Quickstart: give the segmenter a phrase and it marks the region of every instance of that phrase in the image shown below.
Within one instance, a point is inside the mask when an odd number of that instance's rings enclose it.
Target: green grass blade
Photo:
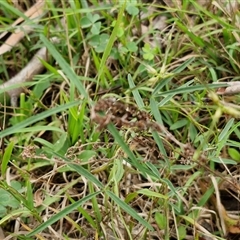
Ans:
[[[172,73],[173,73],[173,75],[165,79],[160,81],[160,82],[155,88],[152,94],[153,96],[157,94],[166,84],[172,80],[175,75],[180,73],[192,63],[195,59],[196,58],[191,58],[189,59],[175,69],[174,69]]]
[[[158,193],[148,189],[141,189],[137,191],[138,194],[142,194],[146,196],[151,197],[161,198],[167,200],[168,198],[169,197],[162,194]]]
[[[33,209],[34,207],[34,202],[33,191],[31,183],[29,179],[28,179],[26,184],[27,186],[27,191],[26,195],[27,194],[26,198],[28,206],[28,209]]]
[[[218,137],[218,141],[220,142],[221,141],[227,137],[228,137],[230,133],[229,131],[231,127],[232,127],[234,123],[234,119],[232,117],[227,123],[221,132]]]
[[[140,223],[144,226],[151,231],[153,231],[154,230],[152,226],[145,220],[141,217],[140,217],[136,211],[127,204],[124,202],[119,198],[111,192],[107,190],[106,191],[106,192],[109,196],[116,204],[130,215]]]
[[[151,112],[156,120],[159,124],[163,124],[162,118],[160,113],[159,111],[158,104],[154,98],[150,98],[150,106]]]
[[[160,151],[163,155],[163,157],[167,159],[166,155],[167,157],[167,155],[163,142],[159,135],[156,131],[152,131],[152,134],[155,141]]]
[[[133,89],[132,92],[135,100],[140,110],[144,109],[145,105],[144,107],[144,103],[140,94],[133,80],[131,75],[129,73],[128,75],[128,82],[131,90],[132,89]]]
[[[202,7],[201,4],[197,3],[196,1],[190,0],[191,4],[193,4],[195,8],[195,9],[199,9],[201,11],[206,15],[210,17],[210,19],[214,19],[223,26],[227,29],[231,31],[234,30],[233,25],[229,24],[225,19],[218,16],[214,14],[207,10],[207,8]]]
[[[16,15],[24,19],[24,20],[28,20],[30,19],[26,17],[25,14],[23,14],[20,10],[19,12],[18,8],[12,6],[7,2],[9,1],[0,1],[0,6],[2,5],[4,10],[5,7],[7,9]]]
[[[2,159],[1,168],[1,175],[5,175],[9,161],[11,160],[11,157],[14,145],[14,144],[13,140],[12,142],[10,142],[6,148]]]
[[[187,93],[191,92],[204,90],[209,89],[213,89],[222,87],[226,87],[228,85],[226,84],[208,84],[204,85],[200,85],[190,86],[184,88],[180,87],[176,89],[171,90],[157,94],[156,96],[169,96],[167,95],[172,94],[172,96],[173,96],[177,94]]]
[[[65,217],[65,216],[73,211],[79,207],[92,198],[100,193],[100,191],[90,194],[76,202],[68,206],[64,209],[56,214],[45,222],[34,229],[33,231],[26,235],[26,237],[30,237],[35,235],[47,228],[47,227],[52,225],[52,224],[56,222],[60,219]]]
[[[34,127],[30,127],[16,130],[15,133],[17,133],[22,132],[20,133],[27,132],[33,132],[48,131],[52,131],[64,133],[62,132],[65,132],[61,129],[57,127],[51,126],[32,126]]]
[[[134,166],[143,176],[146,176],[147,173],[149,176],[153,176],[153,174],[143,163],[139,161],[131,151],[120,135],[119,133],[113,124],[109,124],[108,127],[108,129],[111,133],[116,141],[125,153],[127,154],[131,161],[130,160],[130,164]],[[157,176],[154,175],[155,179]],[[125,160],[128,161],[128,159]]]
[[[2,138],[12,134],[32,124],[48,117],[52,115],[66,110],[70,108],[71,107],[78,105],[78,101],[74,101],[63,105],[58,106],[48,110],[36,115],[29,118],[15,125],[4,130],[0,132],[0,138]]]
[[[45,36],[41,34],[40,37],[41,40],[47,48],[48,50],[58,63],[62,69],[62,70],[73,84],[75,85],[79,92],[81,94],[87,99],[88,99],[88,95],[83,85],[79,79],[77,75],[73,70],[69,64],[65,61],[61,54],[57,51],[55,47]]]
[[[125,8],[125,4],[123,4],[120,9],[119,14],[118,12],[118,17],[116,21],[116,23],[114,27],[111,35],[108,42],[102,57],[101,60],[99,69],[98,74],[97,82],[99,82],[99,81],[104,70],[105,64],[110,53],[113,45],[115,41],[116,40],[120,25],[122,22],[123,15]]]

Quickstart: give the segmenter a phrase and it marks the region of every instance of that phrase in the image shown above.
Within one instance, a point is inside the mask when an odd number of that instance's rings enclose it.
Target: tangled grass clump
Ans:
[[[237,1],[156,1],[152,3],[132,1],[121,2],[71,1],[4,1],[0,2],[0,57],[1,61],[0,76],[2,83],[0,87],[1,115],[0,128],[1,150],[0,213],[0,239],[169,239],[235,239],[239,237],[239,160],[239,100],[237,95],[239,83],[239,13]],[[7,97],[11,98],[11,104],[7,103]]]

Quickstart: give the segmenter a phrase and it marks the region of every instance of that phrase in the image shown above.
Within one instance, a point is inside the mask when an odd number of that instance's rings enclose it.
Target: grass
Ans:
[[[114,1],[110,3],[94,1],[47,1],[45,8],[47,12],[38,23],[24,17],[23,12],[35,2],[26,0],[17,5],[14,1],[4,1],[0,2],[0,34],[5,31],[12,32],[16,27],[10,26],[18,17],[22,17],[33,26],[33,31],[29,33],[10,51],[0,56],[0,78],[4,83],[21,70],[41,47],[46,47],[49,55],[48,60],[41,60],[46,69],[40,74],[35,75],[31,82],[23,84],[25,91],[20,95],[17,107],[13,108],[2,98],[0,139],[1,143],[0,222],[3,239],[181,239],[236,239],[240,231],[237,211],[239,207],[238,183],[240,155],[239,144],[239,96],[220,96],[215,91],[226,86],[225,82],[239,81],[239,12],[237,7],[231,7],[232,1],[215,1],[204,4],[200,1],[184,0],[181,7],[176,1],[152,4],[134,1]],[[59,38],[57,42],[52,42],[53,37]],[[7,39],[3,37],[1,44]]]

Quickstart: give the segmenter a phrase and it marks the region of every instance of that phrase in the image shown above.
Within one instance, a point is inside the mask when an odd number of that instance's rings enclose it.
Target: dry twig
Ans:
[[[21,40],[25,35],[33,30],[33,26],[29,25],[30,24],[25,24],[24,20],[21,16],[12,24],[12,28],[13,27],[19,26],[18,27],[15,32],[10,35],[10,36],[0,48],[0,55],[2,55],[7,52],[11,50],[15,45],[21,41]],[[24,15],[35,23],[39,21],[44,14],[44,10],[45,0],[40,0],[24,13]],[[8,32],[4,31],[0,36],[0,39],[4,37]],[[22,22],[21,26],[19,24]]]

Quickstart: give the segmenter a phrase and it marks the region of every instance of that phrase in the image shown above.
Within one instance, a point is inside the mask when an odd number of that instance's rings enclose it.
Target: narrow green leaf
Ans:
[[[165,230],[167,225],[168,224],[166,215],[162,214],[163,213],[156,212],[155,215],[155,219],[160,229]]]
[[[235,119],[233,118],[231,118],[227,123],[221,132],[218,137],[218,140],[219,142],[223,140],[228,137],[230,133],[229,131],[232,126],[233,126]]]
[[[181,225],[181,226],[178,227],[177,232],[178,230],[179,240],[183,240],[186,239],[187,231],[187,230],[186,226]]]
[[[135,192],[131,192],[133,193],[129,193],[124,200],[125,203],[130,203],[133,199],[137,197],[139,195]]]
[[[111,133],[116,141],[125,153],[127,154],[131,161],[129,163],[135,167],[143,176],[146,176],[147,173],[149,176],[153,176],[153,173],[144,165],[137,159],[133,153],[129,148],[122,138],[119,133],[115,127],[111,122],[108,126],[108,129]],[[156,176],[154,175],[154,177],[158,177]],[[128,159],[125,160],[128,161]]]
[[[45,36],[41,34],[40,37],[41,40],[47,48],[48,50],[54,58],[58,63],[62,69],[62,70],[73,84],[75,85],[79,92],[81,94],[87,99],[88,99],[88,95],[83,85],[79,79],[77,75],[73,70],[69,64],[65,61],[61,54],[57,51],[55,47]]]
[[[74,101],[66,104],[61,105],[50,109],[39,114],[33,116],[19,123],[0,132],[0,138],[2,138],[12,134],[16,132],[17,130],[18,132],[22,129],[32,124],[48,117],[59,112],[64,111],[70,108],[71,107],[78,105],[79,102],[78,101]]]
[[[228,148],[228,153],[232,159],[228,159],[219,157],[214,157],[208,158],[212,161],[216,163],[224,164],[228,164],[235,165],[240,162],[240,157],[239,153],[236,155],[231,155],[234,154],[238,153],[235,151],[238,151],[234,149],[234,152],[235,153],[232,153],[232,151],[233,149],[231,148],[230,152]],[[235,160],[232,160],[233,159]]]
[[[85,220],[86,218],[87,223],[89,223],[92,227],[96,229],[97,227],[97,226],[94,220],[91,216],[90,214],[92,213],[87,209],[85,210],[84,208],[80,207],[77,209],[83,216]]]
[[[160,151],[163,155],[164,157],[168,155],[167,154],[162,140],[159,135],[156,131],[152,131],[152,134],[155,141]]]
[[[171,171],[182,170],[182,171],[186,171],[194,168],[195,166],[196,168],[196,164],[194,165],[184,165],[178,164],[180,165],[172,165],[171,167]]]
[[[226,87],[228,85],[226,84],[208,84],[204,85],[200,85],[190,86],[184,88],[180,87],[176,89],[175,89],[160,93],[156,95],[157,97],[162,96],[166,96],[170,94],[172,94],[172,96],[173,96],[177,94],[187,93],[191,92],[204,90],[209,89],[213,89],[222,87]]]
[[[214,188],[212,187],[208,189],[200,199],[198,202],[197,206],[201,207],[204,206],[212,195],[214,191]]]
[[[222,131],[219,135],[219,136],[216,152],[216,156],[219,156],[220,152],[221,152],[223,147],[225,146],[229,136],[240,123],[238,123],[234,125],[233,126],[234,122],[234,118],[233,118],[231,119],[230,119],[228,123],[227,123]]]
[[[157,94],[165,85],[173,79],[176,74],[180,73],[195,60],[195,58],[191,58],[189,59],[175,69],[174,68],[172,76],[168,77],[167,78],[160,81],[160,82],[155,88],[152,94],[153,96]]]
[[[32,126],[34,127],[29,127],[21,129],[19,129],[15,130],[15,133],[24,132],[33,132],[48,131],[54,131],[63,133],[64,131],[61,129],[57,127],[51,126]]]
[[[236,161],[240,162],[240,154],[238,150],[234,148],[228,148],[228,153],[230,157]]]
[[[26,237],[30,237],[35,235],[47,228],[47,227],[52,225],[52,224],[56,222],[60,219],[65,217],[65,216],[73,211],[79,207],[92,198],[100,193],[100,191],[90,194],[76,202],[68,206],[61,211],[56,214],[45,222],[34,229],[33,231],[26,235]]]
[[[175,130],[179,128],[181,128],[188,124],[189,122],[189,120],[185,118],[182,119],[178,121],[172,125],[171,124],[170,130]]]
[[[177,24],[180,29],[189,36],[191,40],[199,46],[203,48],[206,46],[205,42],[201,38],[197,36],[188,28],[179,21],[176,21]]]
[[[123,201],[111,192],[107,190],[106,191],[106,192],[113,201],[121,208],[135,219],[144,226],[151,231],[153,231],[154,230],[152,226],[145,220],[140,216],[138,214],[136,211]]]
[[[153,174],[151,175],[154,176],[154,178],[152,176],[153,181],[154,179],[155,178],[157,180],[161,178],[161,174],[160,173],[159,168],[157,168],[157,165],[150,162],[151,161],[145,163],[149,170],[152,171]]]
[[[161,115],[159,111],[158,104],[154,98],[150,98],[150,104],[151,112],[156,120],[159,124],[163,124],[163,123]]]
[[[133,80],[131,75],[129,73],[128,75],[128,81],[130,88],[130,89],[134,89],[132,91],[133,95],[138,107],[139,107],[140,110],[144,109],[145,105],[144,107],[144,103],[140,94]]]
[[[116,23],[114,27],[111,35],[107,44],[105,48],[105,50],[101,59],[101,60],[98,72],[98,79],[97,81],[98,83],[104,70],[105,64],[107,59],[110,54],[112,47],[117,37],[118,32],[121,24],[122,22],[122,18],[124,14],[123,14],[125,9],[125,5],[124,3],[121,7],[119,12],[118,13],[118,17]]]
[[[34,201],[32,187],[30,180],[27,180],[27,185],[26,183],[27,187],[27,194],[26,198],[28,206],[29,209],[33,209],[34,207]]]
[[[217,23],[221,24],[223,26],[230,31],[234,31],[235,29],[233,24],[229,24],[226,20],[225,18],[222,18],[218,16],[212,12],[208,11],[206,7],[205,9],[200,3],[199,1],[199,3],[194,0],[190,0],[191,4],[196,8],[194,9],[199,9],[201,11],[206,15],[210,17],[210,19],[215,19]]]
[[[0,1],[0,7],[2,4],[4,8],[3,9],[5,8],[9,10],[16,15],[22,18],[27,21],[30,21],[30,19],[24,14],[20,11],[19,12],[18,8],[12,6],[7,2],[9,1]]]
[[[118,160],[114,162],[115,171],[114,174],[114,179],[116,183],[119,183],[122,179],[125,173],[125,170],[124,170],[122,161]]]
[[[203,49],[208,53],[210,57],[216,61],[218,60],[216,53],[216,52],[213,51],[214,47],[215,46],[211,46],[207,41],[205,41],[200,37],[195,34],[188,28],[179,21],[176,21],[176,23],[181,30],[186,34],[189,36],[189,37],[193,42],[194,43]]]
[[[54,150],[54,145],[48,141],[44,139],[36,137],[35,139],[34,137],[34,142],[40,143],[44,148],[44,146],[52,150]]]
[[[10,142],[6,148],[2,159],[1,168],[1,175],[5,175],[9,161],[11,160],[12,151],[14,146],[14,142],[12,142],[14,141]]]
[[[189,129],[189,135],[192,142],[194,142],[195,138],[196,139],[198,132],[195,126],[192,122],[190,122]]]
[[[155,197],[165,199],[165,200],[168,199],[168,196],[163,195],[159,193],[152,191],[148,189],[140,189],[142,190],[138,190],[137,193],[140,194],[147,195],[145,196],[151,197]]]

